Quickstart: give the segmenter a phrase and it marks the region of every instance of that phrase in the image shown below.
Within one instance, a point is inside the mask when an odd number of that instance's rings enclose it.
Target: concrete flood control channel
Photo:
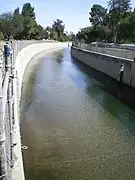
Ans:
[[[34,67],[31,75],[27,76],[31,64],[28,66],[24,80],[21,101],[21,124],[22,144],[28,147],[28,149],[23,151],[24,167],[26,180],[77,180],[103,180],[134,180],[135,178],[135,109],[133,100],[135,95],[132,90],[125,87],[122,89],[117,89],[116,81],[114,81],[104,76],[74,59],[71,58],[69,49],[49,54],[40,59],[38,64]],[[123,102],[130,103],[131,108]],[[132,93],[132,97],[127,95]]]

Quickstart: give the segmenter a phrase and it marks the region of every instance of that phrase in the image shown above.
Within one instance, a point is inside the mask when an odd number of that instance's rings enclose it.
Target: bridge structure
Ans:
[[[25,180],[24,174],[22,156],[21,148],[22,148],[20,132],[19,104],[20,99],[21,95],[21,89],[23,80],[23,76],[26,68],[31,59],[37,54],[42,52],[43,57],[46,53],[61,49],[68,47],[68,43],[60,43],[53,41],[13,41],[12,43],[8,42],[3,48],[3,52],[0,56],[0,180]]]

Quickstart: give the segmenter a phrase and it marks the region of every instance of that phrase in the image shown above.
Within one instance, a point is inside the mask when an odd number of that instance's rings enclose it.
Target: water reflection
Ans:
[[[32,83],[24,83],[21,107],[21,126],[22,140],[23,144],[28,146],[28,150],[23,152],[26,180],[44,180],[83,180],[100,180],[114,180],[118,179],[120,180],[135,179],[135,139],[134,135],[135,131],[135,116],[134,105],[130,108],[114,97],[118,94],[116,82],[94,71],[94,70],[71,58],[68,48],[67,50],[54,53],[45,57],[39,63],[38,67],[30,77],[28,81]],[[128,102],[126,96],[125,90],[120,91],[123,102]]]

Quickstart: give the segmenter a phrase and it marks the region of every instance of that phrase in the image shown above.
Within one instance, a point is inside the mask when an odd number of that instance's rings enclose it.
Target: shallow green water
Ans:
[[[29,78],[29,83],[24,85],[24,89],[22,94],[21,113],[21,125],[22,141],[23,145],[29,146],[27,150],[23,150],[23,154],[26,180],[128,180],[135,180],[135,111],[124,104],[119,100],[115,98],[115,86],[107,80],[103,78],[107,83],[105,84],[97,78],[94,77],[101,76],[98,74],[94,75],[93,71],[82,64],[80,64],[71,58],[68,49],[67,50],[44,57],[39,63],[33,74]],[[117,92],[118,97],[123,95],[119,92]],[[108,86],[112,90],[108,92]]]

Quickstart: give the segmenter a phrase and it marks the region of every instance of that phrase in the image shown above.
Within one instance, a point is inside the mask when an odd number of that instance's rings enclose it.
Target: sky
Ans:
[[[90,25],[89,20],[89,13],[91,8],[93,4],[99,4],[103,6],[107,7],[107,1],[109,0],[0,0],[1,1],[0,10],[0,14],[4,12],[11,11],[18,7],[22,8],[23,4],[29,2],[35,7],[35,10],[37,21],[40,24],[44,27],[49,26],[51,26],[53,22],[53,20],[56,20],[57,18],[62,19],[65,25],[65,30],[69,32],[72,31],[75,33],[77,33],[79,29]],[[135,7],[135,0],[132,0],[132,7]]]

